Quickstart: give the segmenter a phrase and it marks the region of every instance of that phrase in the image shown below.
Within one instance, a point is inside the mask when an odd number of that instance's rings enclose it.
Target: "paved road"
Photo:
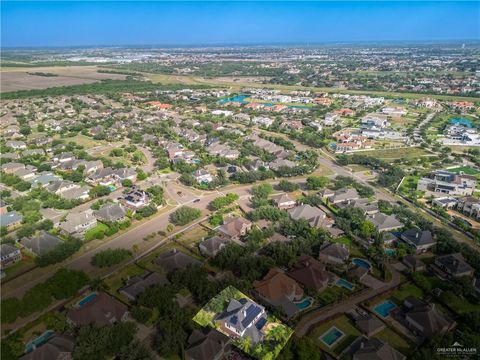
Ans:
[[[160,230],[165,230],[169,222],[169,215],[173,212],[180,206],[186,204],[189,206],[205,211],[210,201],[219,196],[218,192],[214,191],[198,196],[199,202],[193,202],[194,198],[187,203],[183,203],[146,221],[146,222],[110,240],[106,240],[105,243],[89,251],[88,248],[85,253],[77,257],[62,264],[62,266],[71,269],[84,270],[88,275],[98,269],[91,265],[91,261],[94,255],[103,250],[120,248],[131,249],[133,245],[142,243],[144,237]],[[21,297],[33,286],[48,279],[53,273],[47,272],[27,281],[27,277],[23,275],[15,279],[11,280],[8,284],[8,289],[15,289],[1,295],[8,297]],[[247,185],[228,190],[227,192],[232,192],[237,194],[241,197],[249,196],[251,185]]]
[[[392,273],[392,279],[382,287],[368,290],[350,298],[340,304],[335,304],[307,314],[300,320],[295,329],[296,335],[300,337],[308,334],[317,324],[334,316],[345,312],[352,309],[356,305],[391,289],[399,285],[401,281],[400,273],[389,264],[387,264],[387,269]]]

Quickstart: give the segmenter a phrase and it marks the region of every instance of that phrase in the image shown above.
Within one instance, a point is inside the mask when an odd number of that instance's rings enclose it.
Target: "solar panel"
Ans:
[[[245,317],[242,321],[242,325],[245,327],[247,327],[253,320],[253,319],[261,313],[261,308],[253,304],[252,304],[247,308]]]

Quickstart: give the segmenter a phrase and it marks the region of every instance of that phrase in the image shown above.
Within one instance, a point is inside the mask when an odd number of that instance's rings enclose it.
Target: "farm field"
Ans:
[[[105,79],[124,80],[126,75],[117,74],[101,73],[96,72],[99,68],[95,66],[62,66],[60,67],[44,67],[20,68],[12,67],[2,68],[1,75],[1,92],[6,92],[22,90],[42,89],[54,87],[87,84],[95,83]],[[51,76],[34,75],[35,73],[53,74]]]

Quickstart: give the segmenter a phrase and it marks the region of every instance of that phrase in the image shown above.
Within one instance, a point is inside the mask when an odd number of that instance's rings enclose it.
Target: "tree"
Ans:
[[[260,184],[262,185],[254,186],[252,188],[252,193],[255,197],[262,198],[266,198],[273,192],[273,188],[272,185],[268,184]]]
[[[170,216],[170,221],[174,224],[180,226],[181,226],[185,225],[194,220],[199,218],[201,215],[201,211],[197,209],[185,206],[182,206],[173,213]]]
[[[227,193],[225,196],[219,197],[210,202],[209,207],[213,210],[218,210],[223,208],[233,203],[239,199],[239,195],[232,193]]]
[[[131,256],[131,252],[126,249],[118,248],[120,249],[108,249],[100,252],[95,255],[92,260],[92,264],[97,267],[109,267],[120,263]]]
[[[299,185],[295,183],[287,181],[288,180],[281,180],[279,183],[279,187],[282,191],[287,192],[291,192],[295,191],[299,189]]]
[[[322,189],[328,184],[329,180],[327,177],[321,176],[310,176],[308,177],[307,178],[306,185],[307,189],[312,190],[317,190]]]
[[[105,186],[98,185],[98,186],[93,187],[89,192],[90,197],[95,198],[108,195],[109,193],[110,195],[110,191],[109,187]]]
[[[376,227],[375,226],[372,222],[368,221],[364,221],[360,226],[359,231],[359,235],[365,239],[370,239],[374,235],[376,231]]]

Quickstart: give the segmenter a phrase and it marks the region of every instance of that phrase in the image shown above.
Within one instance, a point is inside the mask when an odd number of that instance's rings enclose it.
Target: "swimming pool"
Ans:
[[[355,286],[355,285],[346,280],[347,279],[340,278],[334,283],[338,286],[343,287],[349,290],[353,290]]]
[[[31,341],[26,344],[25,351],[27,353],[31,352],[43,344],[50,338],[55,334],[53,330],[47,330],[38,337]]]
[[[385,254],[389,256],[395,256],[396,252],[395,249],[392,249],[389,248],[385,249]]]
[[[324,343],[329,347],[331,347],[339,341],[345,334],[337,328],[336,327],[332,327],[320,337],[320,340]]]
[[[97,293],[91,293],[85,297],[76,304],[80,307],[81,307],[85,306],[87,303],[91,301],[97,297]]]
[[[359,258],[353,258],[352,261],[352,263],[360,267],[362,267],[366,269],[370,270],[372,266],[367,260]]]
[[[297,307],[302,310],[303,310],[311,306],[313,302],[313,300],[311,297],[307,297],[298,302],[294,302]]]
[[[398,306],[390,300],[383,301],[385,302],[379,304],[372,309],[379,315],[385,318],[389,316],[391,311]]]
[[[459,117],[451,118],[449,122],[452,124],[459,125],[467,126],[465,127],[472,128],[473,126],[473,122],[470,120],[466,118]]]

